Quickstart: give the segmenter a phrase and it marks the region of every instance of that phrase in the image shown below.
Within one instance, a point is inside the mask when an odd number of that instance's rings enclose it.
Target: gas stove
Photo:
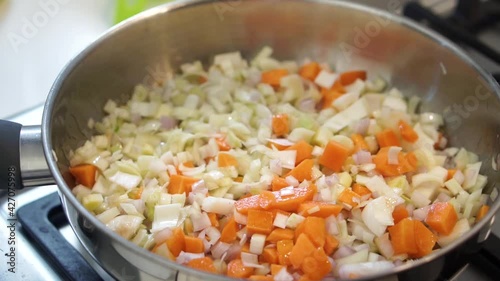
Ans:
[[[57,193],[57,186],[50,185],[16,191],[10,194],[0,190],[0,243],[1,261],[0,280],[113,280],[113,278],[98,265],[86,251],[73,233],[62,210]],[[472,58],[497,77],[500,72],[500,15],[499,17],[500,5],[499,1],[459,0],[426,0],[417,2],[408,2],[401,11],[404,15],[435,29],[456,42],[469,52]],[[496,280],[500,274],[500,221],[493,223],[491,235],[480,252],[471,256],[464,257],[459,264],[449,266],[439,280]],[[43,109],[41,106],[13,116],[10,120],[25,125],[35,125],[40,124]],[[370,2],[359,1],[383,8],[387,7],[387,1],[371,0]],[[8,264],[12,255],[15,255],[13,267]],[[15,241],[15,250],[11,251],[11,246],[10,241]],[[16,273],[9,272],[8,268],[12,268]]]

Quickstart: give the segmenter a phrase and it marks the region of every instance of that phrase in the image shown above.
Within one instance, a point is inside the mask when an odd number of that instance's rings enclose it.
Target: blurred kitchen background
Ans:
[[[17,114],[36,108],[40,111],[42,106],[53,82],[64,65],[76,54],[116,22],[137,10],[169,1],[163,0],[0,0],[0,118],[9,118]],[[452,10],[458,0],[419,0],[424,6],[431,7],[436,13],[444,14]],[[395,0],[363,0],[358,2],[388,10],[389,3]],[[411,0],[396,0],[403,4]]]

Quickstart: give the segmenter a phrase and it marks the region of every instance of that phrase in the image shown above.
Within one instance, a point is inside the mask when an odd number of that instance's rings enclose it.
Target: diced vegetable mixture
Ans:
[[[475,153],[459,147],[447,147],[447,139],[440,131],[444,121],[439,114],[417,111],[418,97],[406,98],[398,89],[389,87],[382,78],[370,77],[362,69],[338,73],[323,62],[279,61],[271,57],[272,50],[266,47],[249,63],[237,52],[217,55],[207,70],[198,62],[181,65],[182,72],[152,85],[137,85],[128,103],[121,105],[111,100],[103,107],[107,115],[100,121],[89,120],[88,126],[98,133],[70,154],[70,172],[78,183],[72,191],[86,208],[111,229],[132,242],[172,261],[200,270],[254,280],[319,280],[325,278],[353,278],[374,274],[427,255],[449,244],[461,236],[488,212],[489,195],[481,194],[488,179],[479,173],[482,164]]]

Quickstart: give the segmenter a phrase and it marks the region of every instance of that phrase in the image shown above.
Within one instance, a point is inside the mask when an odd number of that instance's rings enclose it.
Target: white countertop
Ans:
[[[0,118],[4,118],[28,109],[41,105],[45,99],[53,82],[64,65],[75,55],[112,25],[115,0],[0,0]]]

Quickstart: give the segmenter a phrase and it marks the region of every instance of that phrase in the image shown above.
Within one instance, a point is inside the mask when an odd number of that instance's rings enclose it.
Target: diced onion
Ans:
[[[403,151],[401,147],[391,146],[388,151],[388,164],[393,165],[397,165],[399,164],[398,157],[399,152]]]
[[[190,253],[182,251],[181,251],[176,259],[176,262],[180,264],[185,264],[194,259],[202,258],[205,256],[204,253]]]
[[[258,259],[258,255],[250,253],[242,252],[241,255],[241,259],[245,267],[262,268],[263,266],[259,263]]]

